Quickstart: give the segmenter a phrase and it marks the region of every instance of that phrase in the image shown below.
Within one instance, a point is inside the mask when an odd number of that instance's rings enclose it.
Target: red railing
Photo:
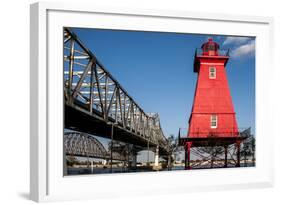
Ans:
[[[235,137],[245,135],[250,135],[251,133],[250,127],[246,128],[236,128],[232,127],[234,128],[219,128],[211,129],[213,128],[205,129],[199,128],[191,130],[188,133],[188,128],[180,128],[179,133],[179,138],[194,137]]]

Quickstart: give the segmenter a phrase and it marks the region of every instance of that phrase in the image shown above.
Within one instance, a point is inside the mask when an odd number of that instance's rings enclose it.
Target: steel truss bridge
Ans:
[[[64,125],[66,129],[74,130],[77,132],[86,133],[126,143],[137,147],[148,148],[155,147],[159,151],[159,155],[166,156],[169,154],[169,144],[163,133],[161,128],[159,115],[155,113],[146,113],[134,100],[110,73],[106,69],[96,57],[79,39],[69,28],[64,28]],[[99,157],[108,158],[108,154],[100,142],[85,135],[79,135],[73,134],[64,137],[64,142],[67,147],[66,151],[73,154],[86,156],[85,154],[91,157]],[[111,157],[122,160],[122,156],[113,156]]]
[[[64,133],[64,142],[65,154],[71,156],[88,157],[93,158],[97,158],[109,160],[111,159],[111,153],[112,155],[112,160],[125,161],[132,161],[133,159],[132,157],[138,153],[135,152],[140,151],[140,150],[135,147],[132,146],[127,144],[115,143],[107,149],[104,146],[98,139],[85,133],[73,132],[68,132]]]

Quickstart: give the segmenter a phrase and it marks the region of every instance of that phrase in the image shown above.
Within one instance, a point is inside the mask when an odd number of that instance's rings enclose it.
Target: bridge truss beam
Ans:
[[[75,130],[110,138],[110,126],[113,124],[116,130],[115,131],[120,141],[126,142],[128,141],[133,144],[141,145],[145,145],[147,141],[153,146],[159,146],[160,153],[167,153],[168,143],[162,131],[158,114],[151,114],[145,113],[142,109],[118,82],[105,68],[98,60],[94,54],[90,50],[86,48],[76,35],[68,28],[64,28],[64,86],[65,108],[65,127]],[[84,118],[86,120],[80,120]]]
[[[102,143],[94,137],[89,135],[85,133],[73,132],[66,132],[64,135],[64,143],[65,155],[72,156],[80,157],[95,158],[110,160],[127,161],[132,161],[133,159],[133,155],[136,155],[139,150],[137,147],[127,145],[116,142],[111,144],[108,148],[108,150],[104,147]]]

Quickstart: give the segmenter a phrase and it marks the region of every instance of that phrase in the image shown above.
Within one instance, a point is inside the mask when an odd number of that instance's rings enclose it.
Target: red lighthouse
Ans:
[[[198,74],[198,78],[194,98],[192,110],[189,120],[189,125],[187,137],[183,142],[186,152],[186,168],[190,170],[190,151],[191,147],[214,146],[224,146],[226,150],[229,144],[237,143],[236,144],[239,151],[240,149],[240,143],[243,138],[239,133],[237,125],[236,116],[231,96],[226,73],[226,65],[229,59],[228,51],[220,50],[219,45],[210,38],[207,42],[202,45],[201,49],[196,50],[194,61],[194,72]],[[239,166],[240,156],[238,150],[237,154],[237,166]],[[225,167],[227,162],[227,149],[225,152]]]
[[[189,121],[188,137],[206,137],[214,135],[222,137],[238,136],[238,131],[236,119],[227,79],[225,67],[229,58],[228,54],[220,52],[219,45],[210,38],[207,42],[202,45],[202,50],[196,53],[194,61],[194,72],[198,73],[198,78],[192,110]]]

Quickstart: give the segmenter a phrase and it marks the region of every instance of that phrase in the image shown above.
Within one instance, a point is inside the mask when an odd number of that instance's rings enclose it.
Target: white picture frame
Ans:
[[[31,120],[30,135],[30,198],[36,202],[59,200],[88,199],[133,195],[173,193],[182,193],[190,191],[199,191],[273,186],[273,161],[271,157],[273,153],[272,147],[274,134],[271,128],[272,115],[266,108],[271,107],[272,99],[271,88],[272,84],[270,80],[273,71],[271,52],[273,45],[273,19],[268,17],[262,17],[227,15],[208,13],[198,13],[179,11],[166,11],[114,8],[98,8],[92,4],[85,4],[49,3],[43,2],[31,4],[30,26],[30,62],[31,66],[30,103],[30,116]],[[215,34],[245,36],[256,36],[256,136],[257,142],[256,167],[243,169],[226,169],[166,172],[85,176],[63,177],[62,156],[62,124],[63,114],[61,97],[63,92],[58,89],[62,83],[62,46],[62,26],[77,27],[117,29],[190,33]],[[267,67],[271,67],[271,73],[265,71]],[[150,181],[149,186],[145,181]],[[110,182],[111,186],[107,186]]]

